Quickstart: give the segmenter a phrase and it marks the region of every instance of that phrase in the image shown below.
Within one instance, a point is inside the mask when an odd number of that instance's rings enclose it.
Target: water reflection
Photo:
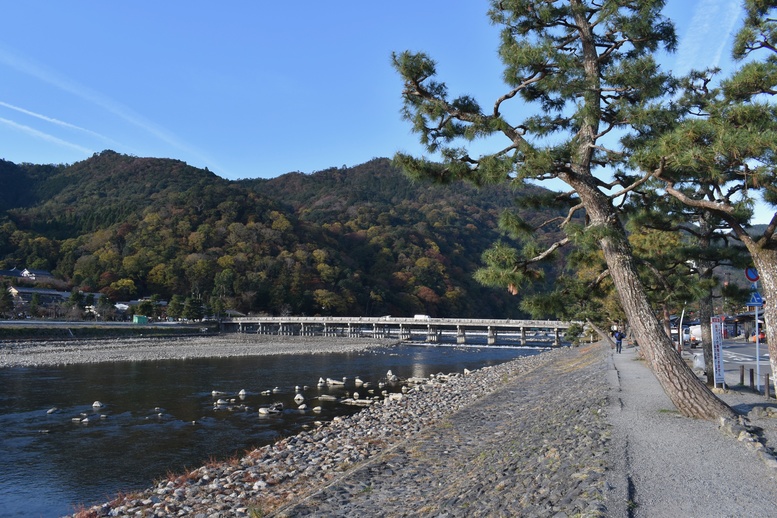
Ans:
[[[530,349],[402,346],[348,354],[323,354],[135,362],[54,367],[0,369],[0,470],[4,475],[0,481],[0,513],[4,516],[55,516],[72,511],[74,504],[105,501],[118,492],[145,488],[168,473],[196,467],[212,458],[224,458],[313,426],[316,421],[356,412],[360,409],[317,399],[321,395],[341,396],[354,389],[353,382],[356,376],[376,386],[389,369],[402,378],[479,368],[537,352]],[[344,387],[317,387],[319,377],[350,380]],[[257,409],[282,402],[283,413],[260,416]],[[309,410],[299,411],[294,400],[299,385]],[[104,403],[103,408],[92,407],[94,400]],[[315,406],[322,406],[319,414],[310,410]],[[362,395],[370,388],[358,388]],[[213,405],[220,398],[225,404]]]

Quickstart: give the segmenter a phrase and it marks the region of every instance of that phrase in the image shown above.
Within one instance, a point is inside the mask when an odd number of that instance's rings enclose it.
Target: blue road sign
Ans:
[[[762,307],[763,305],[763,300],[761,296],[758,292],[753,292],[751,295],[750,299],[747,304],[747,306],[754,307]]]

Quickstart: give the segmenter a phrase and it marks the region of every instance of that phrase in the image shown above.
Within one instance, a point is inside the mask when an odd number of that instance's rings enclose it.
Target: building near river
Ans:
[[[17,286],[12,286],[7,289],[11,294],[14,300],[15,307],[31,304],[36,296],[39,304],[46,305],[60,303],[68,300],[71,295],[70,292],[47,289],[27,287]]]

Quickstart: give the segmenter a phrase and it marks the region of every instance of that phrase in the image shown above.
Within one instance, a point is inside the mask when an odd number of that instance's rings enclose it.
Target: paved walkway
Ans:
[[[608,496],[608,515],[615,516],[662,518],[777,516],[777,470],[760,454],[745,444],[723,433],[716,423],[685,418],[680,416],[645,363],[637,358],[636,349],[627,347],[622,354],[612,354],[611,368],[608,374],[612,388],[609,415],[614,430],[610,458],[614,464],[609,481],[611,490]],[[742,389],[735,389],[720,397],[739,412],[744,414],[755,407],[776,407],[775,400],[768,404],[763,397]],[[753,421],[766,429],[763,436],[768,447],[770,438],[776,437],[777,418],[764,418]]]
[[[720,429],[718,423],[681,417],[633,347],[618,355],[597,344],[569,350],[549,365],[506,382],[502,388],[470,408],[392,448],[327,487],[316,491],[274,515],[287,517],[362,516],[471,516],[540,517],[713,518],[755,516],[777,516],[777,464],[767,450],[766,455]],[[740,413],[777,404],[747,390],[734,390],[720,396]],[[759,418],[757,424],[766,428],[761,441],[777,443],[777,417]],[[592,418],[604,397],[609,399],[602,422]]]

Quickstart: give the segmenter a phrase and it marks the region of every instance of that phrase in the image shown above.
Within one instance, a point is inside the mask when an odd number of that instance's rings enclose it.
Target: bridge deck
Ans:
[[[491,319],[434,318],[394,317],[328,317],[289,316],[283,317],[257,316],[237,317],[224,320],[226,324],[248,325],[255,324],[284,324],[371,325],[376,324],[381,325],[442,326],[451,327],[464,326],[468,328],[482,327],[480,328],[494,327],[518,329],[522,328],[533,329],[567,329],[577,322],[556,321],[554,320],[527,320]]]
[[[390,338],[395,336],[401,340],[411,340],[413,335],[424,334],[428,342],[439,342],[443,333],[455,330],[457,343],[467,343],[467,334],[487,334],[487,343],[494,344],[498,334],[519,333],[521,344],[526,344],[529,340],[536,341],[538,331],[550,334],[554,345],[560,345],[560,331],[567,329],[575,323],[551,320],[470,319],[448,318],[431,318],[426,316],[410,317],[302,317],[298,316],[276,317],[261,317],[237,317],[222,321],[221,326],[222,331],[243,332],[254,332],[260,334],[294,335],[309,336],[319,335],[328,336],[371,336],[377,338]]]

